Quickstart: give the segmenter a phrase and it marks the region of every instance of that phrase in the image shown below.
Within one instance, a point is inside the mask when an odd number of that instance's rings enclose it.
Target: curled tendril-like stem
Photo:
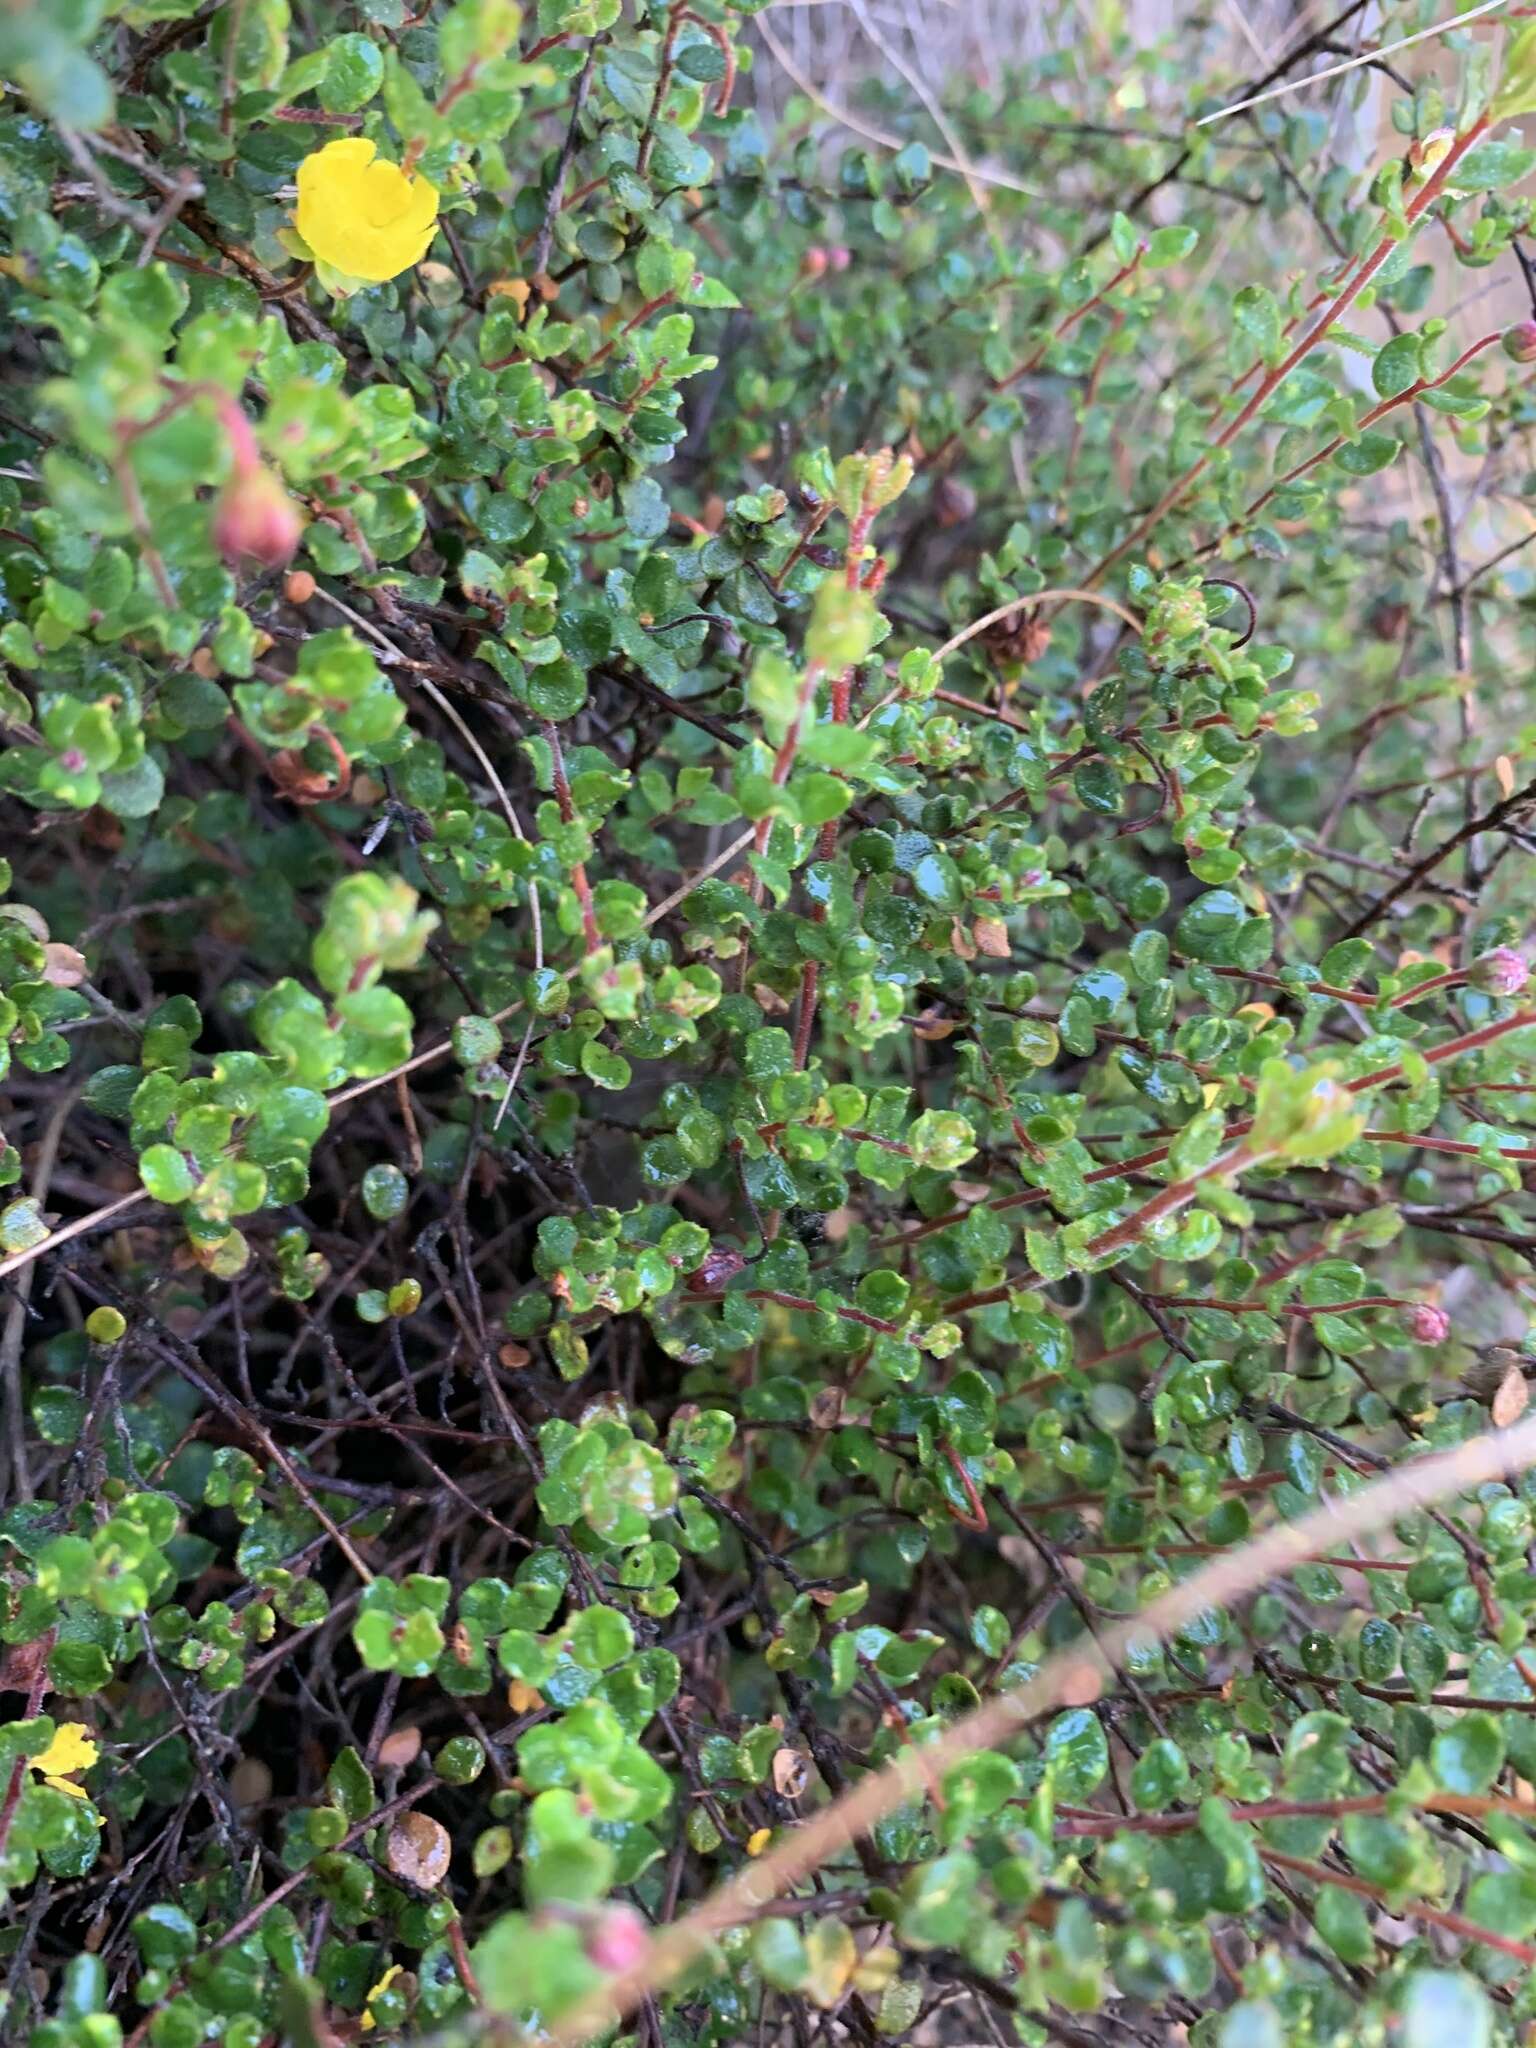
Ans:
[[[1256,600],[1247,586],[1237,579],[1229,577],[1207,577],[1202,580],[1202,587],[1218,586],[1227,588],[1237,593],[1242,599],[1248,611],[1249,621],[1247,629],[1234,644],[1234,651],[1247,645],[1257,631],[1258,617]]]

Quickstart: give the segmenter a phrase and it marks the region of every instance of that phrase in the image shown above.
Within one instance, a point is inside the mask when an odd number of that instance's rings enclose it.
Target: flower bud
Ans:
[[[628,1905],[616,1904],[602,1909],[593,1920],[584,1945],[587,1959],[598,1968],[608,1973],[623,1973],[635,1968],[642,1960],[648,1948],[647,1924],[636,1910]]]
[[[805,278],[813,280],[823,276],[828,269],[830,260],[827,250],[822,245],[811,245],[805,251],[801,259],[800,268],[801,273]]]
[[[1421,1302],[1411,1306],[1404,1318],[1408,1332],[1417,1342],[1437,1345],[1446,1341],[1451,1331],[1450,1317],[1442,1307],[1429,1302]]]
[[[1529,978],[1529,965],[1523,956],[1513,948],[1500,946],[1476,958],[1468,972],[1467,979],[1471,986],[1485,993],[1503,997],[1513,996],[1524,989]]]
[[[223,558],[232,564],[244,562],[267,568],[281,567],[292,557],[305,525],[296,504],[272,472],[259,466],[237,468],[217,502],[213,525],[214,540]]]
[[[1408,149],[1408,158],[1411,169],[1419,179],[1428,178],[1447,156],[1455,141],[1455,130],[1449,127],[1440,127],[1421,139],[1411,142]]]
[[[1536,320],[1525,320],[1506,328],[1501,338],[1501,347],[1508,358],[1522,364],[1536,361]]]
[[[845,272],[850,266],[852,259],[851,251],[845,246],[837,245],[831,248],[828,253],[831,269],[836,273]]]

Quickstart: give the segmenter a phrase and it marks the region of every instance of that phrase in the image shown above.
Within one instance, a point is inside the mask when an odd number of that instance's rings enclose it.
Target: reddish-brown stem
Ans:
[[[791,1309],[811,1313],[823,1312],[821,1304],[811,1299],[779,1290],[763,1289],[748,1290],[748,1298],[772,1302]],[[834,1304],[825,1311],[884,1334],[899,1334],[899,1324],[842,1304]]]
[[[605,359],[623,337],[645,321],[651,314],[675,301],[675,291],[670,290],[644,303],[589,359],[587,367],[591,368]],[[488,367],[499,367],[494,364]]]
[[[1213,1543],[1165,1543],[1154,1540],[1149,1546],[1133,1544],[1101,1544],[1087,1545],[1073,1541],[1073,1556],[1095,1556],[1144,1555],[1148,1547],[1159,1556],[1205,1556],[1222,1554],[1229,1546]],[[1372,1572],[1406,1573],[1414,1567],[1406,1560],[1363,1559],[1318,1553],[1304,1562],[1367,1573]]]
[[[1372,1308],[1414,1308],[1414,1301],[1388,1296],[1362,1297],[1337,1303],[1319,1305],[1287,1304],[1272,1305],[1259,1299],[1224,1300],[1216,1297],[1159,1296],[1151,1297],[1160,1307],[1217,1310],[1230,1313],[1260,1313],[1308,1318],[1322,1315],[1341,1314]]]
[[[1162,495],[1125,535],[1083,578],[1083,587],[1094,588],[1116,563],[1146,540],[1169,512],[1179,505],[1209,468],[1217,452],[1229,446],[1290,374],[1352,306],[1400,246],[1399,237],[1384,234],[1315,323],[1304,332],[1282,359],[1261,378],[1253,393],[1197,459]],[[1410,226],[1418,221],[1444,188],[1460,160],[1485,134],[1490,123],[1485,116],[1457,138],[1444,158],[1404,210]]]
[[[801,730],[822,673],[821,664],[813,662],[807,665],[795,711],[776,753],[770,779],[775,787],[783,787],[791,773],[799,745]],[[754,837],[754,852],[759,855],[765,852],[771,831],[771,813],[758,821]],[[754,881],[753,894],[760,898],[761,884]]]
[[[946,1503],[950,1515],[959,1524],[978,1533],[987,1532],[989,1524],[985,1505],[977,1488],[961,1457],[952,1445],[943,1446],[947,1462],[966,1495],[969,1506],[969,1513],[962,1512],[951,1503]]]
[[[1485,1148],[1470,1142],[1435,1137],[1421,1133],[1387,1131],[1368,1129],[1359,1134],[1363,1140],[1412,1148],[1454,1156],[1481,1157]],[[1496,1147],[1498,1158],[1518,1162],[1536,1161],[1536,1147]]]
[[[1382,1686],[1353,1678],[1318,1678],[1297,1668],[1277,1666],[1279,1675],[1300,1685],[1312,1686],[1324,1691],[1335,1691],[1344,1683],[1367,1697],[1389,1704],[1410,1703],[1448,1707],[1461,1711],[1536,1712],[1536,1701],[1522,1702],[1497,1699],[1450,1689],[1435,1691],[1421,1697],[1408,1688]]]
[[[563,822],[568,825],[575,821],[576,814],[563,758],[563,753],[557,729],[553,721],[543,722],[543,735],[550,750],[553,789]],[[600,949],[602,941],[595,914],[592,893],[583,862],[571,864],[571,883],[580,905],[586,953],[591,954]]]
[[[453,1959],[456,1972],[465,1991],[472,2003],[478,2007],[484,2004],[483,1992],[473,1971],[460,1920],[456,1916],[449,1924],[446,1936]]]
[[[1027,722],[1017,719],[1006,711],[957,692],[940,687],[931,692],[933,698],[953,705],[974,715],[989,719],[1022,732],[1032,733],[1033,729]]]
[[[587,368],[591,369],[604,360],[624,337],[657,310],[674,302],[676,293],[670,290],[645,303],[588,358]],[[500,370],[522,359],[520,351],[513,351],[503,356],[489,361],[482,366],[489,371]]]
[[[274,1907],[313,1877],[312,1869],[303,1867],[281,1882],[200,1951],[200,1960],[209,1958],[244,1939]],[[411,1807],[437,1788],[431,1779],[394,1798],[351,1827],[335,1847],[339,1854],[396,1814]],[[187,1987],[185,1978],[176,1978],[128,2036],[123,2048],[140,2048],[158,2014]]]
[[[1432,1065],[1489,1044],[1511,1031],[1536,1024],[1536,1010],[1525,1009],[1429,1048],[1417,1049],[1417,1056]],[[1091,1170],[1083,1176],[1087,1185],[1139,1173],[1166,1160],[1170,1146],[1164,1143],[1126,1160]],[[968,1209],[957,1208],[879,1242],[875,1248],[911,1243],[963,1219]],[[1394,1062],[1343,1084],[1350,1093],[1357,1094],[1402,1077],[1402,1062]],[[987,1202],[986,1207],[999,1212],[1042,1203],[1048,1198],[1045,1189],[1031,1188]],[[1253,1129],[1253,1119],[1242,1119],[1229,1126],[1224,1135],[1227,1141],[1241,1138]],[[989,1294],[988,1299],[1006,1299],[1008,1290]],[[1423,1144],[1422,1136],[1404,1142]]]
[[[682,4],[674,4],[669,13],[668,24],[661,50],[656,83],[639,146],[636,167],[642,179],[647,173],[655,141],[657,125],[673,73],[674,63],[673,54],[680,25],[687,10]]]
[[[689,8],[685,8],[680,18],[698,26],[714,41],[725,63],[725,71],[719,83],[713,111],[716,118],[722,118],[729,112],[737,71],[735,45],[719,24],[709,21]]]
[[[1086,1248],[1086,1256],[1096,1261],[1135,1242],[1151,1224],[1187,1205],[1204,1181],[1235,1173],[1269,1155],[1239,1145],[1215,1160],[1201,1172],[1166,1186],[1129,1216],[1092,1239]],[[1253,1124],[1248,1120],[1244,1127],[1251,1130]]]
[[[1100,305],[1113,290],[1138,270],[1145,252],[1145,245],[1139,247],[1130,261],[1123,265],[1089,298],[1063,316],[1016,368],[1005,376],[993,380],[987,392],[975,404],[963,423],[923,460],[925,469],[939,463],[975,424],[992,398],[1037,369],[1053,345],[1067,335],[1090,312]]]
[[[835,1131],[834,1135],[858,1142],[864,1142],[906,1157],[912,1157],[910,1146],[878,1135],[859,1127],[848,1127]],[[784,1122],[777,1122],[758,1126],[758,1136],[766,1140],[778,1135],[788,1127]]]
[[[1536,1964],[1536,1946],[1498,1933],[1467,1920],[1462,1916],[1419,1901],[1391,1898],[1379,1888],[1355,1876],[1260,1845],[1259,1853],[1264,1862],[1303,1876],[1313,1882],[1347,1890],[1390,1909],[1399,1916],[1418,1920],[1467,1941],[1489,1946],[1524,1963],[1528,1967]]]
[[[1216,551],[1229,537],[1243,530],[1278,493],[1334,455],[1338,450],[1397,408],[1416,402],[1425,392],[1439,388],[1458,374],[1472,358],[1500,341],[1499,331],[1484,336],[1464,351],[1449,368],[1433,378],[1420,379],[1400,393],[1382,401],[1363,416],[1349,435],[1340,434],[1276,479],[1214,538],[1185,559],[1194,560]]]
[[[829,1313],[884,1334],[899,1334],[901,1325],[840,1303],[823,1304],[809,1298],[774,1289],[750,1289],[745,1291],[747,1299],[771,1302],[790,1309],[807,1313]],[[725,1299],[721,1293],[702,1293],[689,1297],[695,1303],[713,1303]]]
[[[1070,1371],[1089,1372],[1135,1354],[1158,1337],[1156,1329],[1149,1329],[1134,1337],[1091,1358],[1073,1362]],[[1026,1382],[1015,1391],[1018,1396],[1029,1396],[1055,1384],[1065,1375],[1061,1372],[1048,1372]]]
[[[797,1017],[794,1052],[795,1067],[802,1070],[807,1063],[816,1010],[820,963],[808,958],[803,965]],[[832,684],[830,694],[830,715],[833,725],[847,725],[856,670],[849,668]],[[826,822],[820,829],[815,856],[818,862],[830,861],[836,853],[837,827],[835,819]],[[812,909],[812,920],[819,924],[825,921],[825,904],[818,902]],[[853,573],[853,551],[850,546],[850,577]]]
[[[1329,294],[1325,289],[1314,294],[1305,307],[1285,322],[1281,330],[1281,340],[1289,337],[1301,323],[1328,302]],[[1234,377],[1214,409],[1212,420],[1219,417],[1222,403],[1225,399],[1236,395],[1256,372],[1262,371],[1264,364],[1262,356],[1256,356],[1243,371]]]
[[[473,88],[479,69],[479,60],[474,58],[448,86],[435,108],[436,114],[441,117],[447,114],[455,104]]]
[[[1110,320],[1108,330],[1082,392],[1065,463],[1064,488],[1070,488],[1074,481],[1086,427],[1094,411],[1102,379],[1110,360],[1114,342],[1124,325],[1124,315],[1117,311]]]
[[[0,1857],[3,1857],[14,1817],[26,1782],[29,1758],[19,1755],[14,1762],[0,1809]],[[54,1639],[51,1631],[37,1646],[37,1665],[28,1692],[23,1719],[33,1719],[40,1714],[43,1702],[50,1688],[48,1661]]]
[[[775,590],[782,589],[785,579],[802,555],[806,547],[825,523],[833,508],[829,499],[817,506],[796,539],[788,555],[778,571],[771,576],[770,580]]]
[[[1226,1808],[1232,1820],[1258,1826],[1279,1819],[1306,1818],[1340,1819],[1389,1811],[1394,1795],[1378,1793],[1314,1800],[1275,1799],[1233,1803]],[[1058,1831],[1067,1834],[1134,1832],[1154,1834],[1186,1833],[1198,1827],[1200,1816],[1195,1812],[1122,1815],[1074,1805],[1057,1805]],[[1467,1795],[1434,1792],[1422,1801],[1420,1810],[1481,1819],[1500,1812],[1536,1820],[1536,1804],[1497,1794]]]

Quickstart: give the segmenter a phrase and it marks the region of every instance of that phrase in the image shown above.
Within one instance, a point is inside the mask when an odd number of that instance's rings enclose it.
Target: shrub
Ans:
[[[1536,29],[1445,37],[1422,86],[1389,81],[1396,148],[1361,176],[1327,160],[1332,109],[1368,72],[1194,128],[1244,92],[1197,21],[1145,53],[1106,15],[1089,69],[1073,15],[1038,77],[959,92],[942,159],[904,98],[750,110],[775,29],[738,4],[396,0],[81,0],[0,12],[0,272],[12,379],[0,420],[5,1135],[0,1245],[7,1504],[0,1518],[0,1858],[9,2036],[44,2048],[586,2037],[613,2018],[633,2043],[776,2040],[1514,2043],[1536,2022],[1536,1613],[1527,1396],[1536,1017],[1525,996],[1530,840],[1527,251]],[[1270,84],[1302,75],[1339,25],[1297,40]]]

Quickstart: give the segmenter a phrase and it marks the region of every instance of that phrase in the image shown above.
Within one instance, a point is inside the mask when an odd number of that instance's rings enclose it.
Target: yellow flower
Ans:
[[[395,1979],[402,1974],[403,1965],[393,1964],[386,1969],[381,1977],[368,1991],[365,2002],[365,2008],[359,2029],[364,2032],[375,2030],[378,2023],[370,2008],[374,1999],[387,1990]]]
[[[82,1801],[88,1796],[83,1787],[70,1781],[66,1774],[87,1770],[98,1761],[99,1750],[83,1725],[66,1723],[59,1726],[46,1749],[29,1760],[52,1788]]]
[[[304,159],[298,167],[296,229],[315,257],[348,276],[367,282],[385,282],[421,261],[435,232],[439,196],[436,189],[422,177],[407,177],[398,165],[377,157],[375,143],[361,137],[347,137],[330,142]]]

